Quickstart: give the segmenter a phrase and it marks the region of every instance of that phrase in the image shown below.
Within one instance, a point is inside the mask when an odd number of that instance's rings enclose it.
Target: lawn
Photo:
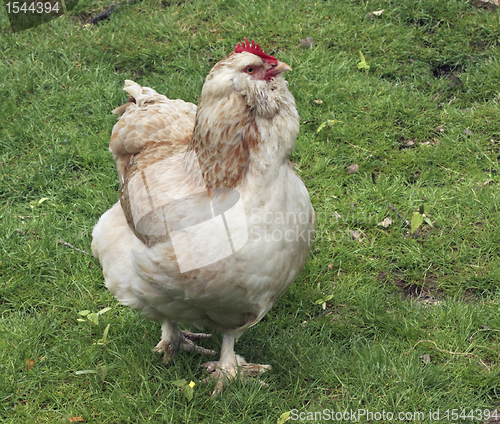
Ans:
[[[240,0],[143,1],[119,6],[111,17],[94,25],[83,25],[88,18],[109,7],[110,1],[80,0],[72,10],[47,24],[13,33],[5,9],[0,14],[0,391],[0,422],[5,423],[266,423],[289,422],[419,422],[486,423],[500,404],[500,14],[462,0],[278,1]],[[160,326],[121,306],[105,288],[100,263],[90,255],[91,231],[100,216],[117,201],[119,187],[115,165],[107,147],[116,117],[109,112],[126,101],[122,83],[128,78],[172,97],[196,103],[206,74],[245,37],[255,39],[264,49],[294,68],[286,76],[301,118],[301,129],[292,160],[297,164],[317,214],[317,236],[307,264],[294,285],[263,320],[244,334],[235,347],[249,361],[271,364],[274,369],[261,377],[266,384],[234,382],[219,397],[209,397],[214,384],[201,382],[207,374],[199,367],[207,358],[181,352],[167,368],[151,350],[160,338]],[[222,338],[218,334],[200,344],[219,351]],[[194,381],[192,400],[175,383]],[[97,317],[80,311],[96,312],[111,308]]]

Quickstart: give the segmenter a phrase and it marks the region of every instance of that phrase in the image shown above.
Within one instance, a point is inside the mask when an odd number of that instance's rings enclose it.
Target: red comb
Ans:
[[[248,52],[254,54],[269,62],[273,62],[274,63],[278,61],[276,58],[263,52],[262,48],[252,40],[250,44],[245,37],[244,40],[241,44],[241,46],[239,42],[235,48],[235,53]]]

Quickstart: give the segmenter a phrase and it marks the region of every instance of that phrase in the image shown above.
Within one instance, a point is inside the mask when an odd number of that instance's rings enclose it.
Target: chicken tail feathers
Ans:
[[[133,81],[129,80],[125,80],[124,90],[129,94],[128,102],[116,108],[112,112],[112,114],[121,115],[125,112],[130,105],[135,104],[138,106],[142,106],[145,102],[153,103],[156,101],[166,99],[166,97],[157,93],[156,91],[148,87],[143,87]]]

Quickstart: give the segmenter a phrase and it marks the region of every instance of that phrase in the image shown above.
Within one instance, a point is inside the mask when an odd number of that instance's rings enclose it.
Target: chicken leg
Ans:
[[[225,332],[223,336],[220,361],[210,361],[201,365],[211,373],[208,379],[217,379],[217,384],[211,396],[219,395],[230,379],[234,379],[238,376],[243,379],[250,377],[255,377],[267,371],[272,369],[272,366],[259,364],[247,363],[243,357],[235,354],[234,349],[235,340],[241,335],[241,332],[236,333],[232,332]],[[262,385],[266,383],[260,381]]]
[[[211,337],[211,334],[199,333],[192,333],[188,331],[180,330],[177,323],[165,319],[162,324],[162,336],[160,341],[152,351],[162,354],[164,364],[168,364],[175,354],[181,349],[187,351],[210,355],[215,355],[218,353],[213,350],[203,348],[195,344],[194,341],[199,339]]]

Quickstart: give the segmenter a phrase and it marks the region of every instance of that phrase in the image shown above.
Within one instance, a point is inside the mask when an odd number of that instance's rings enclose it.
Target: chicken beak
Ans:
[[[283,62],[278,61],[276,65],[273,64],[271,68],[267,71],[267,75],[274,76],[283,72],[287,71],[291,71],[292,69],[289,65]]]

